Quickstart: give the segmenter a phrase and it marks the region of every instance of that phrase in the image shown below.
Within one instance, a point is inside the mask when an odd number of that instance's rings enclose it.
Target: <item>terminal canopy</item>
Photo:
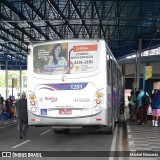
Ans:
[[[21,64],[22,69],[26,69],[27,63],[27,58],[28,44],[34,42],[56,40],[54,39],[93,38],[95,39],[100,38],[105,39],[114,55],[118,59],[132,53],[138,51],[139,39],[142,39],[142,50],[144,51],[159,46],[160,38],[160,32],[159,28],[160,24],[159,14],[160,8],[160,0],[137,0],[131,1],[125,0],[121,1],[115,0],[21,0],[17,1],[13,0],[1,0],[0,3],[0,63],[1,70],[5,68],[5,62],[8,61],[8,69],[18,69]]]

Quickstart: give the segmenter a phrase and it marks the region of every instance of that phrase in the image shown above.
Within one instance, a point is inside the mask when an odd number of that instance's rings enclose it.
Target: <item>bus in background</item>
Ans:
[[[28,89],[27,93],[28,105],[28,119],[29,125],[52,125],[55,133],[57,133],[61,130],[69,131],[70,128],[77,127],[93,127],[106,130],[105,129],[109,127],[112,134],[114,131],[114,125],[120,115],[121,100],[123,95],[123,83],[122,81],[123,77],[120,69],[108,46],[104,40],[84,39],[70,39],[66,40],[59,40],[32,44],[29,46],[28,65]]]

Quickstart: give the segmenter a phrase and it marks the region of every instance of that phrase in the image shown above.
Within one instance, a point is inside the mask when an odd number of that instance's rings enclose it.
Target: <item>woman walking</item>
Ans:
[[[160,115],[160,90],[158,90],[158,91],[154,96],[153,94],[152,101],[152,111],[153,115],[152,122],[152,126],[158,126],[158,119]]]

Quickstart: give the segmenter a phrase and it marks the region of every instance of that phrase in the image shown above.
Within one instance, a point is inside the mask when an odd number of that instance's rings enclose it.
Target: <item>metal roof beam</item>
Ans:
[[[18,62],[16,65],[13,61],[7,60],[6,61],[8,62],[8,66],[18,66],[16,67],[20,68],[20,66],[26,67],[26,64],[22,62]],[[2,66],[5,66],[5,61],[1,61],[0,59],[0,64],[1,62],[0,67]]]
[[[102,20],[100,20],[100,16],[97,5],[96,1],[93,1],[94,6],[96,11],[97,17],[98,15],[100,27],[103,34],[104,39],[105,38],[105,34],[102,24]],[[101,4],[103,3],[102,1]]]
[[[151,62],[159,62],[160,60],[160,55],[156,55],[154,56],[148,56],[144,57],[144,56],[141,57],[141,61],[142,63]],[[132,59],[123,58],[125,59],[119,59],[118,62],[120,64],[131,64],[135,63],[136,59],[135,61],[135,58],[130,58]]]
[[[22,58],[16,57],[12,54],[8,52],[5,53],[5,52],[3,56],[0,56],[1,57],[0,60],[3,60],[3,61],[12,61],[14,65],[15,63],[20,61],[20,62],[26,63],[25,59],[21,59]],[[8,55],[10,55],[8,56]],[[9,56],[11,56],[9,57]]]
[[[65,22],[66,23],[61,25],[67,25],[72,32],[72,33],[76,39],[77,37],[78,39],[78,35],[77,35],[72,27],[68,22],[68,21],[64,20],[68,18],[61,12],[61,11],[58,6],[54,1],[55,0],[48,0],[50,3],[61,17],[62,17]],[[52,24],[52,26],[53,26],[53,25]]]
[[[135,26],[137,25],[131,25],[125,24],[127,25],[121,24],[119,24],[119,26],[124,28],[125,31],[127,27],[128,28],[130,29],[131,28],[135,28],[135,27],[139,28],[154,29],[155,27],[155,26],[146,26],[145,24],[143,25],[144,24],[140,25]],[[109,27],[114,27],[118,25],[114,24],[103,24],[103,25],[105,28],[111,26]],[[87,26],[101,26],[98,24],[93,24],[95,23],[91,24],[88,24],[86,23]],[[70,23],[70,25],[79,26],[81,26],[81,24]],[[65,24],[54,24],[51,26],[62,26]],[[39,25],[39,26],[36,27],[44,28],[47,27],[43,25]],[[156,27],[158,29],[160,27]]]
[[[27,20],[27,17],[26,17],[16,9],[17,8],[13,6],[12,3],[11,3],[6,0],[1,0],[2,3],[6,5],[9,9],[19,16],[23,21]],[[49,40],[49,38],[46,34],[42,32],[42,30],[36,27],[37,26],[32,23],[34,22],[27,22],[28,24],[38,32],[47,40]]]
[[[0,30],[1,30],[10,35],[19,41],[23,42],[24,44],[28,45],[28,43],[23,41],[25,40],[21,37],[20,37],[12,32],[8,29],[5,28],[0,25]],[[25,49],[24,48],[24,50],[25,50]]]
[[[31,9],[35,11],[35,12],[41,19],[45,19],[45,16],[41,13],[39,12],[35,6],[33,6],[33,4],[27,0],[25,0],[25,2]],[[44,22],[55,32],[55,35],[56,33],[59,38],[63,38],[63,36],[51,25],[48,21]]]
[[[118,19],[123,20],[144,20],[149,21],[151,19],[155,19],[153,18],[159,19],[160,17],[160,16],[139,16],[141,17],[137,16],[107,16],[109,17],[93,18],[69,18],[63,19],[63,20],[68,21],[74,20],[75,21],[80,21],[80,20],[85,22],[86,23],[85,21],[89,21],[87,20],[94,21],[100,20],[103,21],[112,21],[110,22],[114,21],[113,22]],[[28,19],[24,18],[20,20],[15,20],[9,19],[5,20],[1,19],[2,22],[16,22],[14,23],[18,22],[17,23],[22,22],[26,22],[30,25],[32,25],[28,23],[30,22],[47,22],[55,20],[58,21],[62,21],[62,20],[61,18],[57,19],[52,19],[54,18],[48,19],[34,19],[36,20],[32,19]],[[82,15],[80,16],[82,17]],[[44,34],[43,32],[42,34]]]
[[[23,42],[23,39],[14,34],[8,30],[1,26],[0,25],[0,30],[2,30],[6,33],[10,35],[16,39]],[[10,41],[12,40],[6,38],[2,36],[0,36],[0,38],[4,40],[5,41],[9,41],[10,42],[10,44],[11,44],[21,49],[21,50],[25,50],[23,51],[27,52],[27,48],[25,48],[15,43],[14,44],[14,39],[13,42],[11,42]],[[25,43],[26,45],[29,43]]]
[[[5,55],[7,53],[9,55],[15,56],[14,57],[19,59],[22,60],[26,60],[26,56],[24,55],[23,54],[24,59],[19,57],[19,56],[16,55],[16,53],[12,54],[8,51],[9,52],[7,52],[3,50],[2,53],[3,51]],[[16,50],[2,43],[0,43],[1,46],[13,52],[18,52]]]
[[[7,49],[8,49],[13,52],[17,52],[17,50],[10,47],[2,43],[0,43],[1,46]],[[1,35],[0,37],[1,39]]]
[[[15,47],[19,48],[19,49],[23,50],[23,48],[15,43],[13,42],[15,41],[11,41],[4,37],[0,35],[0,37],[3,41],[4,39],[4,43],[7,43],[14,46]],[[15,49],[17,48],[14,49],[10,47],[10,50],[14,52],[20,52],[22,51]],[[27,49],[24,51],[27,52]],[[5,47],[7,45],[2,46]],[[1,44],[3,44],[2,42]],[[9,48],[8,47],[8,49],[9,49]],[[25,56],[25,55],[24,54],[24,56]]]
[[[23,34],[24,34],[29,38],[33,40],[36,40],[36,38],[31,35],[27,32],[26,32],[24,28],[21,28],[16,24],[12,22],[14,21],[10,22],[10,20],[5,16],[1,14],[3,13],[0,14],[1,22],[5,21],[3,22],[7,22],[16,29],[18,30]],[[4,19],[5,19],[5,20],[4,21]]]
[[[92,36],[89,31],[89,30],[86,25],[84,20],[82,20],[82,16],[77,6],[77,5],[74,0],[70,0],[72,4],[75,9],[75,10],[81,21],[83,25],[84,26],[87,33],[90,39],[91,37],[92,39]]]

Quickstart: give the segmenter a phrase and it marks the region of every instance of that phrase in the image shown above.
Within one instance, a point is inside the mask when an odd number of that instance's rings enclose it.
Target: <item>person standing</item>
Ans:
[[[152,112],[153,116],[152,121],[152,126],[158,126],[158,121],[160,114],[160,91],[159,89],[157,93],[154,94],[156,95],[153,95],[152,100]]]
[[[140,125],[141,124],[145,125],[147,121],[147,111],[149,104],[143,104],[142,101],[144,95],[147,94],[145,95],[149,97],[149,94],[148,93],[143,91],[142,88],[139,88],[140,93],[138,94],[137,98],[138,102],[139,114],[140,118],[139,116],[140,121]]]
[[[14,113],[13,112],[13,101],[11,96],[9,96],[9,97],[6,101],[6,105],[7,111],[10,115],[10,118],[13,118]]]
[[[134,91],[131,99],[130,98],[129,104],[130,114],[131,120],[136,121],[137,120],[136,116],[137,110],[136,104],[137,104],[136,94],[135,96]]]
[[[138,100],[137,99],[136,105],[136,120],[139,121],[140,119],[139,113]],[[136,97],[136,100],[138,96],[138,95],[140,92],[138,89],[135,93]]]
[[[15,108],[16,106],[16,112],[17,122],[18,138],[21,139],[26,136],[27,131],[28,127],[28,117],[27,108],[27,104],[26,93],[24,92],[22,92],[21,97],[16,103]]]
[[[127,120],[132,120],[131,109],[130,101],[133,95],[134,95],[134,91],[131,91],[130,93],[130,97],[129,95],[128,98],[129,104],[128,102],[129,112],[130,118]]]
[[[3,111],[3,105],[4,99],[1,95],[0,93],[0,115]]]

